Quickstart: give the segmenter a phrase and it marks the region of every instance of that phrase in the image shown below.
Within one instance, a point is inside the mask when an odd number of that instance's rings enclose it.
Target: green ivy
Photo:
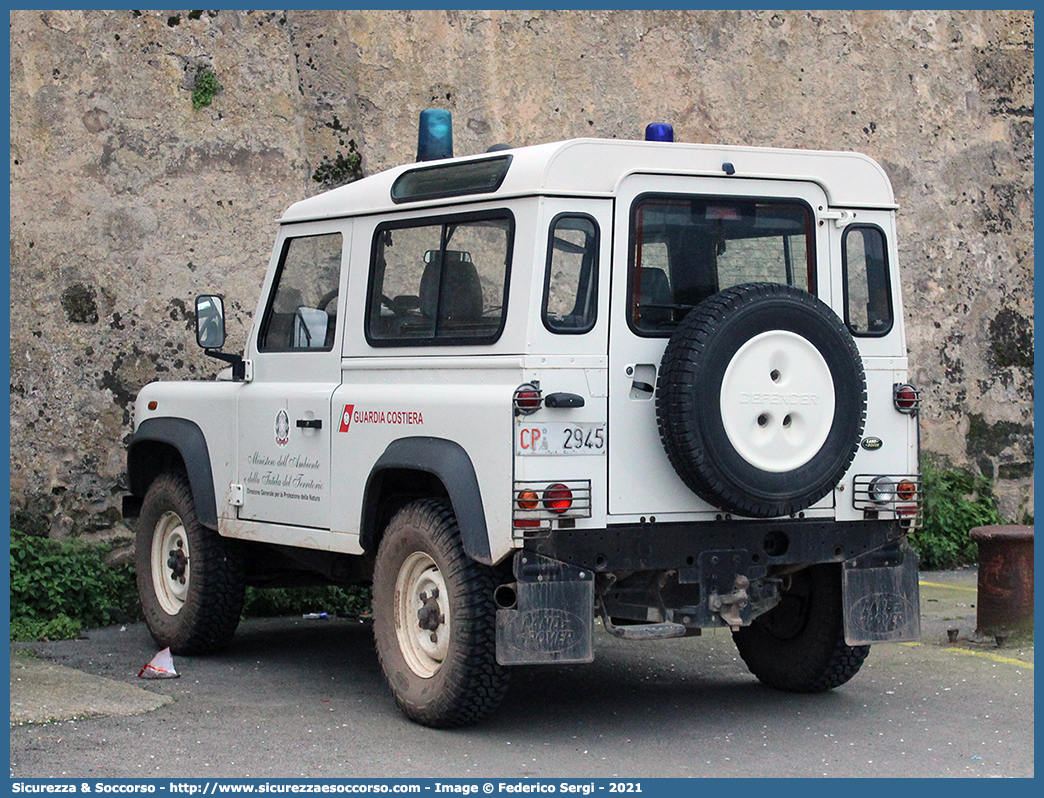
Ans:
[[[968,534],[973,527],[1005,523],[1000,515],[990,479],[964,470],[944,469],[928,461],[922,466],[922,483],[924,499],[924,526],[912,534],[909,540],[918,555],[921,570],[945,570],[977,562],[977,547]]]
[[[37,620],[25,618],[12,618],[10,629],[10,638],[12,642],[17,641],[55,640],[74,639],[80,636],[83,628],[82,624],[70,618],[63,613],[50,620]]]
[[[10,637],[12,641],[76,639],[84,628],[94,628],[141,616],[132,563],[111,566],[104,560],[110,549],[106,546],[75,539],[60,541],[12,530],[10,545],[11,602],[10,607]],[[266,617],[323,612],[344,617],[358,617],[370,611],[371,592],[367,586],[324,586],[286,589],[247,588],[244,617]]]
[[[211,105],[214,97],[222,88],[218,81],[215,73],[212,69],[204,67],[198,71],[195,80],[192,95],[193,108],[197,110]]]
[[[356,617],[369,612],[371,599],[370,587],[352,586],[345,587],[333,586],[318,586],[297,588],[247,588],[243,614],[247,617],[269,617],[326,612],[331,616]]]
[[[129,563],[117,566],[108,564],[105,559],[110,550],[107,546],[74,539],[61,541],[31,536],[12,530],[10,544],[10,593],[11,635],[26,635],[16,639],[37,639],[42,635],[52,639],[76,637],[82,628],[103,626],[139,613],[133,566]]]

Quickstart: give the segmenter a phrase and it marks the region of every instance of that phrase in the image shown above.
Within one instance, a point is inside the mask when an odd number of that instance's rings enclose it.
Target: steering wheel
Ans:
[[[316,309],[325,311],[326,307],[338,296],[338,289],[334,289],[323,296],[317,304]]]

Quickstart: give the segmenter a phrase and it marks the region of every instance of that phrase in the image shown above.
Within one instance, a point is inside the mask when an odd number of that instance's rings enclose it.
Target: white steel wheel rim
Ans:
[[[789,331],[776,330],[759,334],[748,341],[736,352],[725,371],[720,397],[721,417],[728,440],[742,459],[751,465],[766,472],[781,473],[791,471],[810,462],[821,449],[829,434],[833,421],[835,406],[833,379],[828,365],[819,350],[805,338]]]
[[[188,595],[190,580],[190,554],[188,537],[181,519],[174,511],[166,511],[157,522],[152,541],[151,560],[151,569],[154,592],[163,611],[169,615],[177,615],[185,604]],[[173,558],[177,558],[175,564],[170,565]],[[179,564],[183,566],[183,570],[177,568]]]
[[[408,667],[421,678],[429,678],[435,675],[447,657],[450,632],[450,614],[446,583],[434,560],[427,553],[415,552],[406,558],[399,570],[396,581],[394,603],[395,632],[399,648]]]

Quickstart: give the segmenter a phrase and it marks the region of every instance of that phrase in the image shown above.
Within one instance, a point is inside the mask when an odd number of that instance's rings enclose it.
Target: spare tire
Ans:
[[[707,502],[738,515],[766,518],[794,514],[816,503],[837,485],[851,463],[862,434],[866,411],[865,378],[859,353],[847,327],[827,305],[806,291],[779,284],[751,283],[726,289],[708,298],[689,313],[674,332],[666,348],[657,379],[656,410],[660,436],[672,466],[688,487]]]

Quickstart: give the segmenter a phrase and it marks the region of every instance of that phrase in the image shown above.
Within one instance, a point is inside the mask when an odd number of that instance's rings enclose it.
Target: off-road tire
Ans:
[[[866,383],[859,352],[846,326],[827,305],[807,292],[780,284],[750,283],[720,291],[693,309],[674,331],[662,358],[656,386],[656,412],[660,438],[674,470],[691,490],[712,505],[747,517],[777,517],[797,513],[823,498],[839,483],[852,461],[862,435],[866,411]]]
[[[494,589],[497,585],[493,570],[469,558],[464,551],[454,513],[445,500],[422,500],[406,505],[390,520],[379,546],[373,578],[372,604],[376,645],[381,666],[396,703],[409,719],[429,727],[448,728],[470,725],[489,715],[499,706],[508,686],[508,670],[496,662]],[[428,626],[438,626],[433,632],[421,627],[421,610],[439,613],[426,615]],[[435,597],[433,587],[443,588]]]
[[[181,655],[210,653],[227,645],[233,637],[241,615],[245,593],[244,565],[236,542],[222,538],[217,532],[199,523],[187,475],[179,470],[159,475],[148,488],[137,523],[135,559],[138,591],[148,628],[157,644]],[[178,558],[183,571],[177,576]]]
[[[840,565],[821,563],[792,575],[792,587],[783,593],[780,604],[767,613],[755,619],[751,625],[735,631],[733,637],[741,656],[751,673],[768,686],[787,691],[805,693],[823,692],[843,685],[857,673],[870,650],[870,646],[848,646],[844,637]]]

